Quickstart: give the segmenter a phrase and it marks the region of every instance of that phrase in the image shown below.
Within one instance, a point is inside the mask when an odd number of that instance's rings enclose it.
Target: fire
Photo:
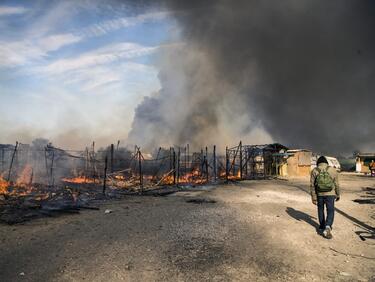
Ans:
[[[236,175],[230,174],[228,175],[228,179],[231,180],[240,180],[241,178],[241,174],[239,170]],[[220,173],[220,177],[225,178],[226,176],[226,172],[224,171]]]
[[[197,184],[202,184],[206,182],[206,177],[201,175],[198,169],[194,169],[191,173],[187,173],[178,177],[176,176],[176,180],[174,174],[170,172],[164,175],[161,180],[161,183],[167,185],[171,185],[175,183],[184,184],[192,183]]]
[[[64,182],[80,184],[85,183],[95,183],[95,179],[88,178],[84,177],[76,177],[72,178],[62,178],[63,183]]]
[[[113,177],[117,180],[125,180],[125,176],[121,175],[116,175]]]
[[[33,170],[31,166],[27,164],[24,168],[20,175],[16,181],[17,184],[29,184],[32,180]]]
[[[30,194],[33,192],[33,188],[32,186],[19,183],[13,186],[12,184],[12,189],[9,189],[10,185],[10,183],[2,178],[1,176],[0,178],[0,194],[6,195],[17,196],[25,196]]]
[[[8,194],[8,191],[9,183],[0,176],[0,194]]]

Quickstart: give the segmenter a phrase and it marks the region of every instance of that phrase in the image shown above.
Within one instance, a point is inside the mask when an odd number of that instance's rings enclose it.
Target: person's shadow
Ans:
[[[304,221],[312,226],[318,231],[319,225],[316,221],[315,222],[316,218],[309,215],[305,213],[294,209],[290,207],[287,207],[286,209],[286,213],[290,216],[299,221]]]

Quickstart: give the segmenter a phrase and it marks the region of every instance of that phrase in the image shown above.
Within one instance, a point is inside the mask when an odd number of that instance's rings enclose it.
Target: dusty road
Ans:
[[[343,193],[342,200],[338,202],[334,228],[334,239],[327,240],[317,235],[316,207],[312,205],[309,196],[307,179],[254,181],[246,181],[236,184],[218,186],[193,192],[181,192],[164,197],[131,197],[103,204],[99,211],[85,211],[78,215],[69,215],[56,218],[39,219],[22,225],[9,226],[0,225],[0,281],[207,281],[267,281],[271,280],[296,281],[375,281],[375,237],[374,233],[375,219],[374,191],[362,191],[366,187],[375,188],[375,179],[344,174],[340,176]],[[197,199],[209,200],[204,203],[195,203]],[[112,209],[113,213],[105,214],[104,209]],[[366,200],[361,203],[354,202],[355,199]]]

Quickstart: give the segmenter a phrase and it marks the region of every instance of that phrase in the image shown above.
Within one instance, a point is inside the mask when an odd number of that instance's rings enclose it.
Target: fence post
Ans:
[[[240,155],[240,178],[242,181],[243,171],[243,157],[242,146],[242,142],[241,140],[239,145]]]
[[[214,181],[218,180],[217,179],[217,175],[216,162],[216,145],[214,145],[213,148],[213,165],[214,177]]]
[[[52,150],[52,158],[51,162],[50,175],[51,179],[50,181],[52,188],[54,185],[54,179],[53,174],[54,158],[54,152],[55,152],[53,148]]]
[[[142,164],[142,155],[140,149],[141,148],[138,148],[138,152],[139,164],[139,172],[140,182],[141,194],[143,194],[143,179]]]
[[[106,155],[105,160],[104,173],[103,188],[103,192],[102,190],[103,195],[105,195],[106,189],[106,184],[107,170],[108,158]]]
[[[176,154],[174,148],[173,149],[173,163],[172,161],[173,165],[173,171],[174,169],[173,174],[173,184],[176,185]]]
[[[180,146],[178,150],[177,161],[177,185],[179,184],[180,172],[180,163],[181,151]]]
[[[228,183],[229,171],[229,160],[228,147],[226,147],[226,180]]]
[[[190,170],[190,174],[191,172],[190,160],[189,151],[190,151],[189,148],[189,144],[187,144],[187,164],[185,165],[189,166]],[[189,182],[189,177],[187,177],[187,182]]]
[[[114,171],[114,144],[111,144],[110,159],[111,157],[111,173],[115,172]]]
[[[13,152],[11,161],[9,169],[7,181],[10,182],[11,174],[11,172],[12,168],[15,155],[17,151],[18,145],[18,141],[16,141],[16,144]]]

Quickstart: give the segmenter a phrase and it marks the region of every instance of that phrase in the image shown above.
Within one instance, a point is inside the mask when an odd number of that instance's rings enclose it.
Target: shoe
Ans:
[[[332,239],[333,235],[332,237],[331,228],[328,226],[326,226],[325,230],[323,232],[323,237],[325,237],[327,239]]]

